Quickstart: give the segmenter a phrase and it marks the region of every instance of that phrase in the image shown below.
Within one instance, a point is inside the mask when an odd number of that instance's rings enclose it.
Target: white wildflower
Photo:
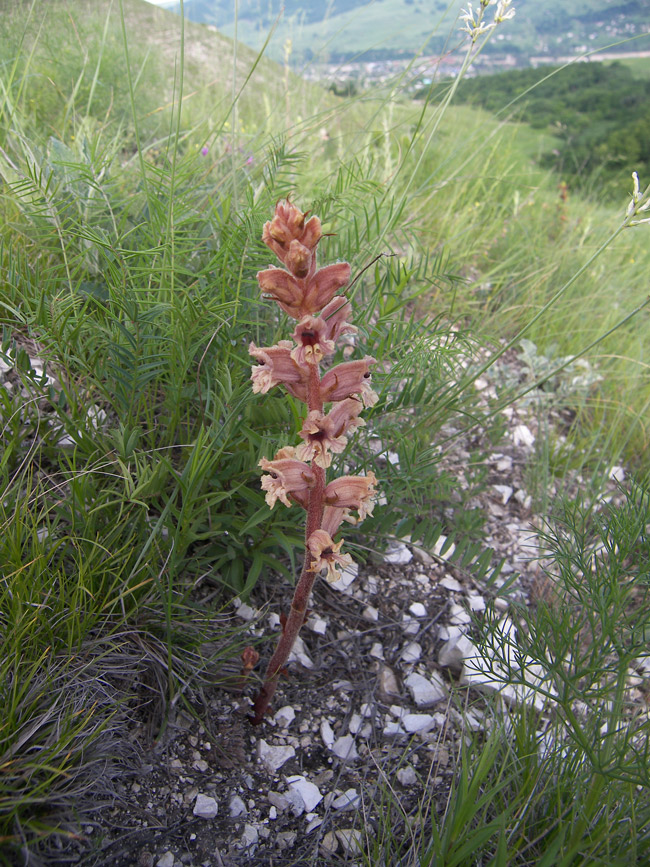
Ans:
[[[650,217],[637,220],[630,219],[644,212],[650,210],[650,184],[645,191],[641,191],[640,184],[637,172],[632,172],[633,182],[633,188],[632,199],[627,207],[626,226],[632,226],[644,223],[650,223]]]
[[[515,9],[511,7],[512,0],[498,0],[497,7],[495,12],[494,21],[495,26],[503,21],[513,19],[515,15]]]
[[[480,9],[474,12],[472,4],[468,3],[467,11],[463,9],[459,19],[465,22],[461,30],[468,33],[471,37],[474,44],[481,35],[489,32],[496,26],[495,23],[487,24],[483,21],[484,8],[487,4],[482,0]]]

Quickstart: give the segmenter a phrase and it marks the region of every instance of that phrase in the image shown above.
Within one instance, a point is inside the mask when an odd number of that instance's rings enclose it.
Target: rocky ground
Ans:
[[[530,691],[502,683],[495,660],[485,660],[474,644],[477,625],[489,610],[498,619],[502,644],[515,646],[517,634],[507,612],[514,601],[533,604],[545,586],[535,530],[541,524],[524,479],[536,444],[539,400],[527,398],[504,410],[505,433],[498,447],[487,447],[487,482],[468,507],[480,507],[486,518],[485,543],[504,564],[498,579],[487,582],[453,561],[453,549],[441,536],[433,551],[425,551],[409,540],[396,540],[380,561],[346,571],[337,585],[316,584],[309,618],[275,698],[273,715],[256,729],[246,719],[256,683],[202,692],[186,705],[169,709],[167,725],[153,730],[145,710],[133,712],[131,738],[142,759],[118,784],[111,798],[95,805],[76,830],[77,845],[63,838],[50,863],[149,867],[337,864],[360,863],[377,829],[390,822],[394,835],[411,834],[408,816],[424,801],[443,812],[462,741],[468,730],[489,730],[495,705],[482,702],[484,693],[500,693],[504,709],[516,702],[540,701]],[[269,598],[260,594],[248,602],[234,601],[230,616],[271,649],[279,628],[279,613],[291,604],[288,586]],[[496,398],[495,380],[528,376],[522,356],[513,356],[475,384],[485,405]],[[468,442],[460,435],[443,461],[462,483],[468,471]],[[623,470],[612,468],[608,497],[616,496]],[[557,411],[554,422],[560,431],[564,420]],[[388,790],[396,796],[390,805],[382,794]]]

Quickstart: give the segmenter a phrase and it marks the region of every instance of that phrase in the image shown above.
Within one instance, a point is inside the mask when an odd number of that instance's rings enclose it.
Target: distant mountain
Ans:
[[[292,60],[349,60],[363,55],[364,59],[410,56],[422,50],[429,55],[441,53],[457,43],[459,35],[455,20],[460,9],[467,6],[465,0],[362,0],[238,0],[238,17],[235,23],[235,0],[184,0],[185,16],[194,21],[213,25],[227,35],[234,36],[255,49],[261,48],[271,29],[275,28],[268,52],[278,60],[283,56],[286,40],[291,39]],[[650,50],[650,0],[513,0],[517,16],[500,27],[487,48],[492,53],[509,54],[524,65],[531,56],[553,58],[617,44],[617,51]],[[179,12],[180,2],[170,7]]]

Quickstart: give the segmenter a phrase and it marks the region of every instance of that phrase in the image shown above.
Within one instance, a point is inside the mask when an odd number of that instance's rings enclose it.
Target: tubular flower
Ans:
[[[339,290],[350,281],[350,267],[348,263],[337,263],[325,267],[302,279],[281,268],[272,267],[258,272],[257,277],[262,293],[266,296],[275,300],[288,315],[296,319],[317,313],[327,306]]]
[[[307,546],[313,559],[310,571],[317,572],[327,568],[326,580],[333,583],[340,578],[339,566],[345,567],[353,563],[351,555],[339,553],[343,542],[334,543],[330,535],[325,530],[320,529],[313,532],[307,541]]]
[[[324,501],[326,505],[333,506],[343,509],[356,509],[359,514],[359,520],[363,520],[366,516],[371,515],[374,507],[375,487],[377,480],[373,472],[369,472],[366,476],[344,476],[334,480],[326,486],[324,494]]]
[[[321,224],[318,217],[312,217],[308,220],[304,219],[308,216],[289,202],[279,202],[276,206],[274,218],[265,224],[263,230],[262,240],[288,268],[299,276],[304,276],[293,270],[295,266],[303,267],[292,258],[297,254],[291,251],[292,244],[295,240],[312,255],[322,236]]]
[[[349,509],[345,508],[339,508],[329,505],[325,505],[323,513],[323,518],[321,524],[321,528],[325,531],[333,538],[344,520],[353,524],[358,523],[358,519],[351,515]]]
[[[313,313],[321,311],[350,280],[350,265],[344,261],[327,266],[316,271],[312,277],[306,281],[305,293],[303,301],[303,308],[305,313]]]
[[[303,461],[312,460],[318,465],[327,469],[331,464],[331,453],[342,453],[347,443],[347,433],[366,423],[359,416],[362,406],[361,402],[353,398],[349,398],[334,405],[331,411],[326,415],[316,410],[309,412],[299,435],[306,441],[296,449],[296,456]]]
[[[298,365],[311,364],[319,364],[325,356],[330,355],[335,351],[335,342],[327,337],[328,329],[326,321],[322,317],[306,316],[297,325],[292,335],[297,345],[291,352],[291,356]]]
[[[265,394],[273,387],[278,384],[283,384],[291,394],[301,400],[306,401],[307,388],[306,383],[308,374],[306,370],[298,365],[291,356],[293,343],[287,340],[281,340],[276,346],[263,348],[257,347],[251,342],[248,353],[261,363],[252,368],[251,377],[253,384],[253,392]]]
[[[342,363],[329,370],[323,377],[321,381],[321,395],[324,402],[339,401],[357,394],[365,406],[372,406],[378,401],[378,396],[370,387],[370,376],[369,368],[371,364],[376,363],[374,358],[367,356],[362,360],[358,360]]]
[[[298,280],[287,271],[276,267],[272,267],[258,272],[257,277],[260,288],[264,295],[275,300],[286,313],[293,318],[299,318],[304,315],[301,308],[304,291]]]
[[[330,340],[336,341],[340,335],[347,333],[356,334],[358,329],[347,321],[352,311],[351,304],[342,296],[335,296],[323,309],[321,313],[321,318],[326,322],[328,331],[327,335]]]
[[[258,463],[268,475],[262,476],[261,487],[266,493],[265,499],[269,508],[273,508],[278,498],[285,506],[292,506],[289,496],[305,508],[308,502],[309,492],[314,483],[314,474],[307,464],[294,458],[295,449],[280,449],[274,461],[263,458]]]

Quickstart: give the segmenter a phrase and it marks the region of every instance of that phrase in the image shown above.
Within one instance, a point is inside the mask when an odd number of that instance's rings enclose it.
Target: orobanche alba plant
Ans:
[[[333,453],[343,452],[349,435],[365,422],[359,417],[363,407],[372,405],[378,400],[370,385],[370,367],[376,360],[368,356],[321,370],[322,363],[334,353],[337,339],[343,334],[357,332],[350,322],[351,305],[341,292],[350,280],[350,264],[341,262],[317,269],[316,250],[323,234],[318,216],[309,217],[289,201],[277,204],[274,218],[263,227],[263,240],[286,268],[272,267],[259,272],[257,276],[263,295],[275,301],[297,323],[290,340],[282,340],[275,346],[260,348],[251,343],[249,350],[258,363],[252,370],[253,392],[265,393],[279,384],[307,407],[298,445],[280,449],[273,459],[262,458],[260,465],[264,472],[261,483],[270,509],[279,501],[287,507],[300,506],[306,513],[304,562],[288,617],[283,620],[283,632],[267,669],[264,684],[254,703],[253,724],[260,724],[269,706],[279,678],[307,613],[307,606],[315,578],[322,572],[332,582],[339,577],[339,568],[353,561],[335,538],[343,521],[356,523],[372,512],[376,481],[372,471],[363,476],[346,475],[327,481]]]

